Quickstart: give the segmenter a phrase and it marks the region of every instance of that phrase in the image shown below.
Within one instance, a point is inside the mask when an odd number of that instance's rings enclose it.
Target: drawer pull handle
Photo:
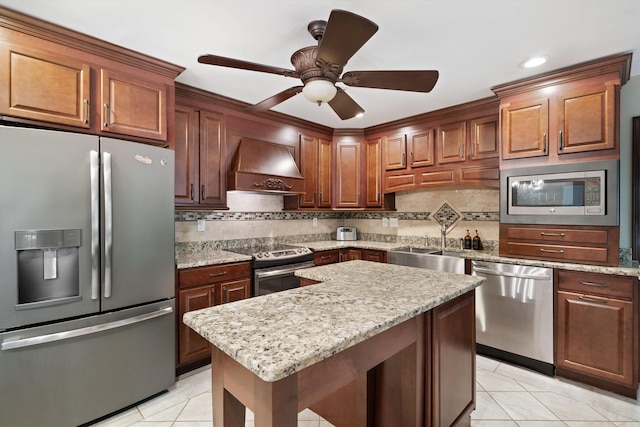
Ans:
[[[321,259],[330,259],[333,257],[330,255],[325,255],[327,256],[322,256]]]
[[[564,250],[556,250],[542,249],[541,247],[540,252],[550,253],[554,253],[563,254],[564,252]]]
[[[580,297],[579,295],[579,299],[583,301],[597,303],[604,304],[608,304],[608,300],[599,299],[587,297],[581,295]]]
[[[105,128],[109,126],[109,120],[110,122],[109,115],[109,104],[106,103],[103,105],[104,109],[104,120],[103,125]]]
[[[540,232],[541,236],[545,236],[560,237],[565,237],[565,233],[550,233]]]
[[[223,304],[228,302],[228,299],[227,288],[225,285],[223,288],[223,295],[222,302]]]
[[[216,277],[223,276],[227,274],[227,271],[221,271],[223,272],[215,273],[211,273],[210,272],[209,277]]]
[[[590,282],[580,281],[579,283],[582,285],[594,287],[603,288],[608,288],[608,286],[607,284],[603,284]]]

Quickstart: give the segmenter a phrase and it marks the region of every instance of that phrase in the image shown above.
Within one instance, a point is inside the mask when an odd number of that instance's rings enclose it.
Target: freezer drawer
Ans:
[[[0,334],[0,390],[4,391],[0,404],[0,426],[73,426],[88,422],[135,403],[168,388],[175,383],[174,366],[174,299],[125,310]]]

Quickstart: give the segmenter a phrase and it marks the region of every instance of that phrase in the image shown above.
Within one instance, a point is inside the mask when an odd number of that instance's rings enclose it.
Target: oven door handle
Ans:
[[[314,262],[310,262],[305,264],[298,264],[294,266],[284,267],[285,268],[269,271],[265,271],[255,270],[255,278],[258,279],[288,275],[298,270],[307,268],[314,267]]]

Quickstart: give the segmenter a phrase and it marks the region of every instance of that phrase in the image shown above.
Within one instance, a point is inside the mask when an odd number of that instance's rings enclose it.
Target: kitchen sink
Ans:
[[[402,247],[388,251],[387,256],[387,262],[391,264],[401,265],[440,271],[455,273],[464,274],[465,270],[465,260],[461,258],[459,252],[443,250],[436,250],[424,248],[408,247]]]
[[[406,253],[421,253],[419,254],[426,253],[432,253],[433,249],[424,248],[416,247],[402,247],[400,248],[394,249],[394,251]]]

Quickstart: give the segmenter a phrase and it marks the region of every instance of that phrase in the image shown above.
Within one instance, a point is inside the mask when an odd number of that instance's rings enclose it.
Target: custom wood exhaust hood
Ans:
[[[242,138],[240,142],[229,173],[227,184],[228,190],[236,190],[296,195],[305,194],[304,187],[304,179],[299,170],[291,153],[287,147],[283,145],[249,138]]]

